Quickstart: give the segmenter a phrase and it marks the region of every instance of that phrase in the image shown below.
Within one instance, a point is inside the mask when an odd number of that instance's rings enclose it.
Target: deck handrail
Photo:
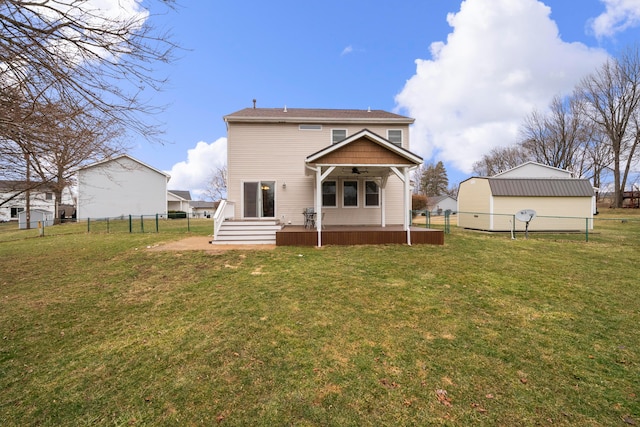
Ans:
[[[229,202],[223,198],[219,203],[213,217],[214,223],[213,240],[217,240],[218,233],[222,225],[227,218],[233,218],[234,212],[235,207],[233,202]]]

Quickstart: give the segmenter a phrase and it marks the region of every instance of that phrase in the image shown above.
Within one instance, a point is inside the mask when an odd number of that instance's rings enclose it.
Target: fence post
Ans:
[[[110,233],[110,225],[109,218],[106,219],[107,223],[107,233]]]
[[[446,234],[450,234],[450,212],[451,211],[447,210],[445,212],[445,232]]]
[[[132,233],[132,215],[129,215],[129,233]]]
[[[190,232],[190,217],[188,212],[187,215],[187,231]]]
[[[159,231],[159,225],[158,214],[156,213],[155,219],[156,229],[156,233],[160,232]]]
[[[585,230],[586,242],[590,241],[589,240],[589,231],[588,233],[589,225],[589,217],[585,218],[586,225]]]
[[[144,233],[144,215],[140,215],[141,223],[141,232]]]
[[[431,215],[429,210],[427,209],[425,212],[425,222],[426,228],[431,228]]]
[[[87,233],[91,232],[90,231],[90,218],[87,218]]]

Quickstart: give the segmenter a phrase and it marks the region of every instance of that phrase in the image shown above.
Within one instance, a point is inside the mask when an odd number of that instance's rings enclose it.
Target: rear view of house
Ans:
[[[247,108],[224,117],[228,131],[228,198],[219,209],[225,209],[225,217],[238,221],[257,220],[272,220],[280,226],[305,226],[316,231],[315,244],[321,245],[322,230],[336,226],[375,226],[380,228],[397,227],[405,236],[405,241],[409,241],[409,214],[411,206],[409,172],[422,163],[422,158],[409,151],[409,128],[414,119],[380,110],[352,110]]]

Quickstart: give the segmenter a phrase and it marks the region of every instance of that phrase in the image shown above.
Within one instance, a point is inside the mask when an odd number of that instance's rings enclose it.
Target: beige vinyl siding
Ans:
[[[323,124],[322,130],[299,130],[299,123],[228,123],[228,200],[235,202],[235,218],[242,218],[242,183],[248,181],[272,180],[276,182],[275,195],[276,202],[275,217],[283,222],[299,225],[303,224],[302,210],[306,207],[313,207],[315,190],[314,173],[305,168],[305,157],[331,145],[331,129],[340,128],[347,129],[347,135],[355,134],[365,127],[371,131],[384,137],[388,128],[399,129],[398,125],[335,125]],[[341,201],[342,194],[340,181],[338,185],[338,208],[324,208],[326,224],[380,224],[380,208],[364,208],[364,178],[360,178],[361,182],[359,188],[360,205],[358,209],[343,209]],[[391,176],[387,185],[387,224],[402,224],[402,185],[397,177]],[[403,128],[403,147],[407,148],[408,125]]]
[[[495,215],[493,231],[507,231],[511,229],[510,219],[514,220],[510,216],[523,209],[535,209],[537,216],[529,224],[529,231],[543,230],[548,231],[576,231],[585,230],[586,224],[585,218],[592,218],[592,202],[591,197],[494,197],[494,213],[507,215]],[[515,229],[524,231],[526,223],[515,220]],[[588,221],[591,229],[593,221]]]
[[[460,184],[458,196],[458,211],[457,218],[459,227],[485,230],[490,229],[491,193],[487,178],[473,178],[464,181]]]

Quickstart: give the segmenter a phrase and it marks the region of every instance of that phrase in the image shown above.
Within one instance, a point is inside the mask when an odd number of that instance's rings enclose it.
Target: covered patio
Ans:
[[[411,195],[410,173],[422,163],[423,158],[366,129],[351,136],[308,156],[305,163],[307,174],[314,177],[314,206],[309,209],[314,218],[310,222],[305,214],[306,228],[287,226],[276,237],[277,244],[286,245],[298,244],[320,246],[327,244],[345,245],[399,243],[426,243],[443,244],[443,233],[434,230],[416,229],[416,238],[412,238],[412,229],[410,225]],[[359,190],[366,194],[362,197],[358,197]],[[338,202],[338,186],[342,192]]]
[[[307,228],[303,226],[288,225],[276,232],[276,246],[318,246],[319,236],[323,245],[350,245],[385,244],[425,244],[444,245],[444,231],[442,230],[411,226],[407,229],[399,225],[380,227],[382,226],[362,226],[330,225],[323,227],[321,231]]]

